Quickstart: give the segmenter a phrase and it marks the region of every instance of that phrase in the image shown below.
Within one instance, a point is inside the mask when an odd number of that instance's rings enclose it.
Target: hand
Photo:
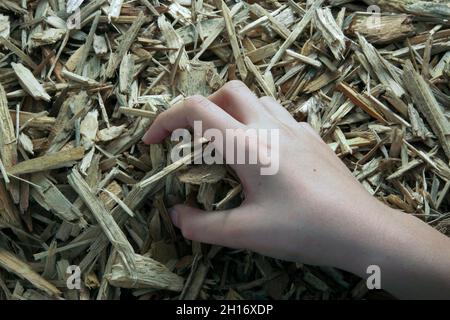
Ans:
[[[203,129],[215,128],[223,132],[227,129],[263,128],[279,130],[279,172],[274,175],[261,175],[259,169],[264,165],[232,165],[241,180],[245,193],[245,200],[239,208],[217,212],[207,212],[183,205],[177,205],[170,211],[173,222],[187,239],[235,248],[246,248],[271,257],[317,265],[331,265],[363,275],[369,265],[385,263],[395,252],[386,248],[393,245],[390,241],[396,241],[401,246],[416,240],[410,232],[403,233],[402,227],[410,225],[416,229],[418,223],[425,237],[430,232],[441,241],[445,240],[420,221],[389,208],[374,198],[364,189],[330,148],[307,123],[299,123],[279,104],[270,97],[257,98],[241,81],[231,81],[208,98],[197,96],[186,99],[158,116],[143,139],[147,144],[159,143],[175,129],[193,126],[194,121],[202,121]],[[257,141],[252,141],[247,147],[249,151],[258,149]],[[385,267],[391,268],[386,262]]]
[[[203,124],[203,129],[216,128],[223,132],[230,128],[263,128],[278,129],[280,133],[279,160],[279,171],[276,175],[264,176],[259,173],[260,166],[242,165],[232,165],[240,178],[244,188],[246,198],[240,207],[227,211],[206,213],[194,208],[182,205],[175,206],[171,211],[174,224],[180,228],[186,238],[193,240],[236,248],[246,248],[270,256],[287,260],[302,261],[312,264],[326,264],[331,262],[330,258],[341,253],[356,237],[355,233],[361,233],[364,225],[376,223],[376,217],[369,216],[362,219],[358,209],[362,207],[376,207],[380,205],[360,185],[343,164],[308,124],[295,121],[290,114],[273,99],[268,97],[258,98],[241,82],[231,81],[207,99],[201,96],[197,96],[189,98],[171,108],[156,119],[143,140],[148,143],[158,143],[175,129],[194,125],[192,121],[201,120]],[[356,221],[360,221],[360,228],[354,228]],[[258,146],[247,146],[254,149]]]

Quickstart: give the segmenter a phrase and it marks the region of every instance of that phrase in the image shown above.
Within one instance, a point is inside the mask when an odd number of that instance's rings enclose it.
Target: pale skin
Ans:
[[[202,121],[203,129],[215,128],[223,132],[227,129],[248,128],[278,128],[280,133],[279,173],[269,176],[260,175],[259,165],[231,165],[241,180],[246,198],[239,208],[223,211],[207,212],[184,205],[178,205],[171,209],[172,220],[187,239],[234,248],[245,248],[274,258],[311,264],[333,266],[367,278],[367,269],[371,264],[381,267],[381,287],[399,298],[450,299],[450,239],[415,217],[388,207],[367,192],[330,148],[308,124],[298,122],[278,103],[271,97],[259,98],[240,81],[231,81],[209,97],[196,96],[185,99],[157,117],[143,139],[148,144],[160,143],[175,129],[192,127],[195,121]]]

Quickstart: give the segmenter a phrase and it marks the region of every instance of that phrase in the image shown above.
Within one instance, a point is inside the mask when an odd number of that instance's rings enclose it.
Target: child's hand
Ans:
[[[374,198],[364,189],[330,148],[307,123],[299,123],[274,99],[266,97],[259,99],[240,81],[232,81],[208,98],[197,96],[186,99],[158,116],[144,138],[145,143],[159,143],[175,129],[192,126],[194,121],[202,121],[203,129],[215,128],[224,133],[225,129],[252,128],[279,129],[279,172],[269,176],[260,174],[260,165],[232,165],[242,182],[246,198],[239,208],[218,212],[206,212],[183,205],[175,206],[171,212],[173,223],[181,229],[184,236],[189,239],[236,248],[246,248],[272,257],[314,264],[335,266],[363,275],[370,264],[382,264],[390,253],[386,248],[393,239],[401,246],[414,239],[417,234],[397,234],[403,224],[422,225],[421,221],[402,221],[406,215],[389,208]],[[248,150],[255,150],[259,146],[249,145]],[[435,231],[423,224],[426,232]]]
[[[259,99],[240,81],[231,81],[208,99],[200,96],[189,98],[171,108],[156,119],[143,140],[148,143],[158,143],[175,129],[192,126],[194,121],[202,121],[204,129],[215,128],[220,130],[225,134],[225,129],[252,127],[250,128],[279,129],[279,172],[271,176],[263,176],[260,172],[260,166],[250,165],[232,165],[241,179],[246,197],[244,203],[238,208],[227,211],[205,213],[200,210],[183,205],[175,206],[172,210],[173,221],[182,231],[184,236],[189,239],[236,248],[247,248],[274,257],[317,264],[330,264],[332,256],[343,255],[350,244],[363,234],[367,234],[367,228],[379,223],[379,216],[362,213],[361,208],[377,210],[381,205],[364,190],[344,165],[308,124],[298,122],[281,106],[272,98],[266,97]],[[248,146],[254,150],[257,146]]]

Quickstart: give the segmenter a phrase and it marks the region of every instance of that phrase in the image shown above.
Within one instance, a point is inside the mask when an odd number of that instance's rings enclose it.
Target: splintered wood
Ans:
[[[188,165],[197,153],[172,162],[170,155],[175,144],[168,139],[162,144],[147,146],[141,140],[154,118],[185,97],[197,94],[208,96],[229,80],[241,79],[259,96],[272,96],[299,121],[306,121],[314,128],[369,193],[391,207],[417,217],[450,236],[450,3],[446,0],[281,0],[253,1],[195,0],[160,0],[30,1],[4,0],[0,2],[0,299],[121,299],[300,299],[371,298],[360,279],[332,268],[321,268],[282,262],[244,250],[233,250],[186,240],[170,221],[169,207],[183,203],[210,211],[231,209],[241,204],[245,191],[233,170],[225,165]],[[70,289],[75,267],[80,270],[80,290]]]

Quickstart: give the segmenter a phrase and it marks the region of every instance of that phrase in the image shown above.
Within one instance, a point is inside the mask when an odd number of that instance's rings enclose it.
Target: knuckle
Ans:
[[[228,93],[232,93],[238,89],[247,88],[247,86],[242,81],[238,80],[231,80],[223,86],[224,91]]]
[[[195,95],[188,97],[185,101],[186,104],[190,106],[194,107],[197,105],[198,105],[202,106],[207,104],[207,99],[201,95]]]
[[[200,111],[199,110],[199,108],[209,110],[211,105],[211,103],[208,99],[201,95],[195,95],[190,97],[185,100],[185,106],[192,110],[194,112]]]

